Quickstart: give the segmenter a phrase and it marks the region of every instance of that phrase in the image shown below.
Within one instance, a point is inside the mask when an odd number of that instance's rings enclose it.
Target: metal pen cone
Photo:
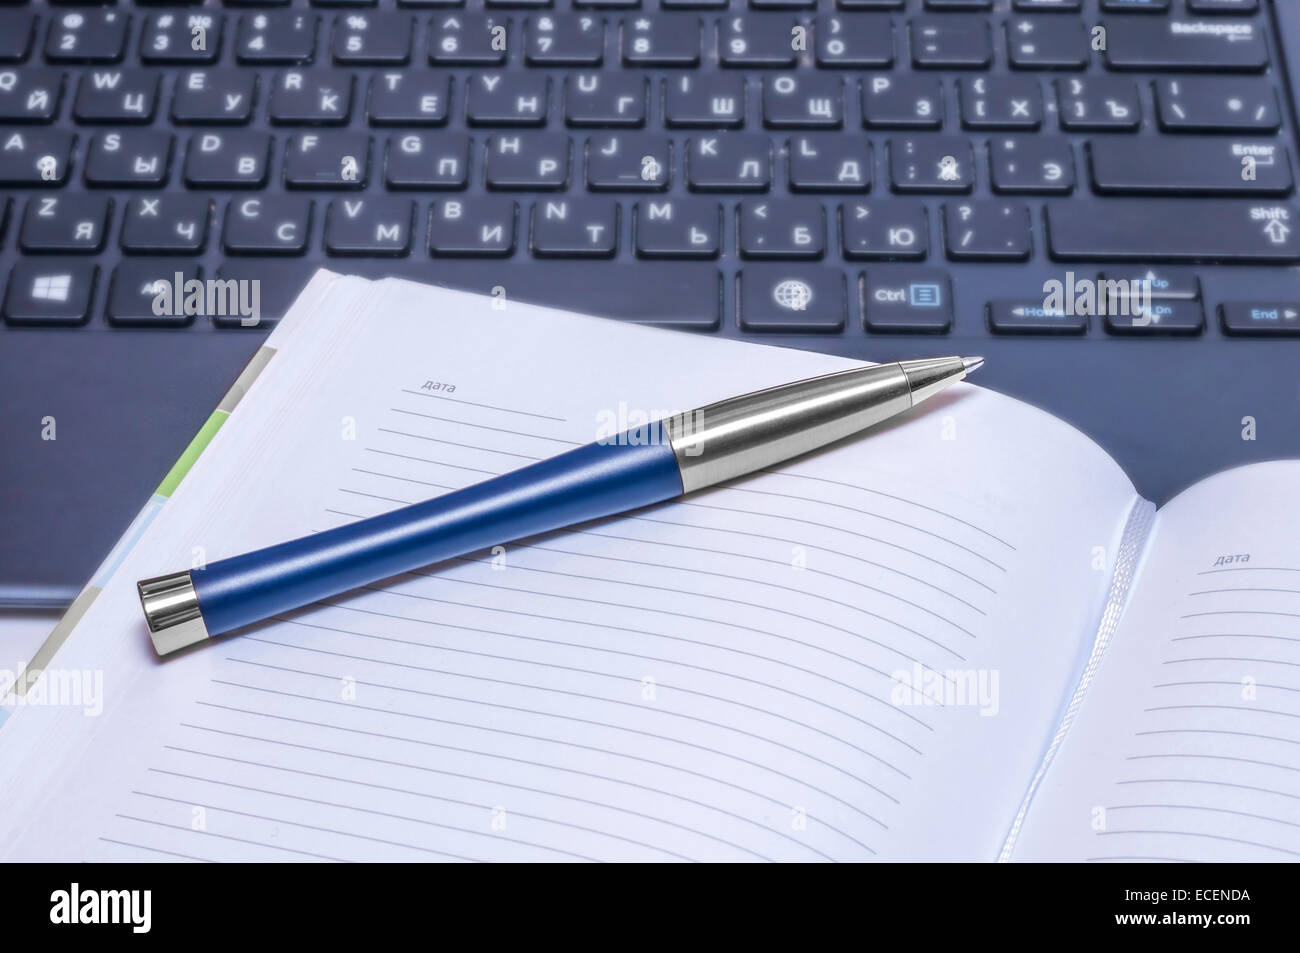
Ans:
[[[911,392],[913,406],[931,397],[964,378],[967,372],[966,360],[959,357],[947,357],[899,362],[906,375]]]

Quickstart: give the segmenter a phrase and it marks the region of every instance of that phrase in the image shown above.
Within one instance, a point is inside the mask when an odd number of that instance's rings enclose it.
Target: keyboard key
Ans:
[[[197,254],[203,251],[206,244],[212,199],[204,195],[174,194],[135,197],[127,203],[122,226],[121,245],[125,252],[137,254]]]
[[[1103,193],[1123,193],[1201,195],[1244,193],[1263,195],[1285,195],[1291,192],[1293,184],[1288,152],[1280,143],[1264,140],[1239,141],[1220,138],[1159,138],[1095,139],[1088,144],[1094,188]]]
[[[35,15],[25,10],[0,10],[0,63],[16,63],[25,61],[30,51],[36,20]]]
[[[1047,307],[1042,297],[1035,299],[1006,299],[993,301],[988,304],[987,314],[990,330],[1003,334],[1084,334],[1088,329],[1088,315],[1072,314],[1070,309]]]
[[[970,129],[1007,129],[1030,130],[1037,129],[1042,123],[1043,107],[1041,93],[1036,80],[1026,77],[982,77],[958,80],[958,86],[963,127]]]
[[[195,64],[216,62],[220,50],[223,25],[223,19],[208,12],[181,13],[169,11],[151,14],[147,17],[141,39],[141,62],[148,64]]]
[[[726,135],[694,137],[687,144],[687,179],[691,189],[704,191],[766,191],[771,185],[771,143],[765,135],[734,133]]]
[[[1108,199],[1103,203],[1059,200],[1047,202],[1045,211],[1049,249],[1057,260],[1131,260],[1144,263],[1165,261],[1284,262],[1300,260],[1300,238],[1295,229],[1300,212],[1284,205],[1221,199],[1199,199],[1194,205],[1175,199]],[[1197,222],[1212,223],[1212,227],[1188,227]]]
[[[1154,13],[1166,13],[1170,8],[1171,0],[1101,0],[1101,8],[1106,12],[1155,14]]]
[[[39,123],[52,121],[57,114],[62,91],[64,75],[62,71],[37,68],[24,68],[20,70],[6,70],[0,73],[0,121],[7,121]]]
[[[516,204],[512,199],[493,197],[468,197],[434,201],[431,215],[430,252],[437,256],[484,257],[507,257],[513,252],[515,239]]]
[[[585,197],[540,200],[533,205],[531,242],[533,254],[539,257],[611,258],[616,253],[618,233],[618,204],[611,200]]]
[[[842,331],[845,326],[846,303],[843,274],[837,269],[772,264],[768,265],[746,265],[739,277],[739,322],[742,330],[758,332],[809,332],[832,333]]]
[[[1200,301],[1170,299],[1152,300],[1145,309],[1135,299],[1129,298],[1130,307],[1117,309],[1107,306],[1104,326],[1110,334],[1138,336],[1195,336],[1201,334],[1206,326],[1204,312]]]
[[[818,65],[824,68],[858,69],[869,68],[888,68],[894,65],[894,36],[891,18],[886,15],[866,13],[843,14],[818,16],[815,22],[816,58]]]
[[[927,269],[881,267],[869,269],[861,278],[865,330],[877,333],[948,333],[953,326],[953,308],[949,276],[943,272]]]
[[[1032,251],[1029,213],[1027,207],[1018,203],[1007,203],[995,200],[977,199],[970,201],[946,204],[944,208],[946,241],[948,257],[953,260],[1026,260]]]
[[[1228,302],[1220,306],[1220,316],[1224,332],[1231,335],[1251,336],[1256,335],[1300,335],[1300,301],[1284,302]]]
[[[256,73],[238,69],[196,70],[178,75],[171,111],[172,120],[179,124],[244,124],[251,119],[257,79]]]
[[[1090,58],[1089,38],[1082,23],[1075,19],[1050,16],[1013,17],[1006,24],[1007,47],[1010,64],[1017,69],[1046,69],[1069,70],[1085,68]]]
[[[592,73],[571,75],[565,79],[565,99],[566,121],[570,126],[619,126],[638,127],[644,125],[646,120],[646,93],[648,82],[644,76],[630,73]]]
[[[525,61],[534,65],[572,65],[595,66],[602,63],[604,46],[604,22],[602,18],[588,14],[550,14],[530,17],[526,26]]]
[[[1258,9],[1258,0],[1188,0],[1188,8],[1190,12],[1198,14],[1254,14]]]
[[[1162,17],[1104,22],[1107,32],[1106,64],[1109,68],[1121,70],[1145,70],[1258,72],[1268,67],[1269,57],[1263,35],[1256,22],[1217,19],[1203,20],[1166,19]]]
[[[928,217],[925,209],[920,203],[891,199],[869,203],[848,203],[840,207],[841,236],[844,258],[856,260],[922,260],[927,256],[929,245]]]
[[[668,187],[671,167],[670,142],[667,138],[634,134],[611,133],[590,138],[586,142],[586,181],[588,189],[595,191],[661,191]]]
[[[862,95],[863,118],[865,127],[876,129],[940,129],[943,123],[942,84],[939,80],[928,77],[911,75],[864,77]]]
[[[72,110],[77,121],[84,123],[149,123],[154,113],[160,76],[156,71],[136,70],[96,70],[82,75]]]
[[[700,58],[700,20],[694,15],[660,14],[653,17],[637,17],[620,21],[622,59],[629,65],[685,67],[698,65]]]
[[[55,187],[62,185],[67,179],[75,136],[69,131],[50,129],[9,127],[0,130],[0,184]]]
[[[116,62],[123,57],[131,16],[112,8],[68,11],[51,18],[45,49],[46,60],[55,63],[99,63]]]
[[[447,76],[429,75],[412,71],[382,71],[371,77],[368,111],[370,125],[433,126],[446,124],[449,115],[451,78]]]
[[[157,187],[165,184],[169,171],[173,137],[168,132],[150,129],[97,134],[92,138],[86,162],[85,177],[87,184],[97,187]]]
[[[257,306],[252,313],[240,313],[240,309],[227,307],[225,314],[214,314],[209,318],[216,327],[232,329],[266,328],[284,315],[312,276],[317,266],[305,259],[265,258],[240,259],[236,258],[223,261],[216,273],[217,282],[237,281],[236,288],[248,288],[246,303]]]
[[[542,126],[546,122],[549,93],[549,80],[545,74],[520,73],[516,74],[495,73],[478,75],[470,79],[466,111],[467,121],[472,125]]]
[[[986,69],[993,63],[993,50],[987,21],[983,18],[953,14],[940,17],[919,17],[912,20],[910,26],[911,48],[913,64],[920,68],[947,69]]]
[[[166,327],[182,327],[193,323],[195,314],[206,311],[206,293],[201,303],[190,296],[186,286],[188,281],[201,281],[202,269],[197,263],[172,259],[141,259],[124,262],[114,270],[107,302],[107,316],[110,324],[122,326]],[[177,301],[177,288],[181,297]]]
[[[509,134],[492,136],[487,143],[486,183],[489,187],[495,189],[564,190],[568,181],[570,142],[566,135],[558,133],[542,133],[529,135]]]
[[[326,216],[325,247],[328,254],[342,256],[386,256],[397,257],[409,255],[411,246],[411,226],[416,204],[410,200],[384,196],[367,197],[357,196],[330,201]]]
[[[277,124],[342,125],[347,123],[351,111],[353,76],[344,71],[321,71],[305,72],[296,70],[282,73],[273,83],[268,112],[271,122]]]
[[[704,74],[698,75],[686,74],[665,78],[665,121],[668,126],[681,127],[738,128],[743,125],[745,108],[745,84],[743,75],[722,73],[714,75]]]
[[[870,189],[873,163],[871,143],[852,137],[814,134],[792,138],[788,145],[789,184],[793,192],[866,192]]]
[[[1082,0],[1013,0],[1013,5],[1016,10],[1027,12],[1043,12],[1048,11],[1077,12],[1082,8]]]
[[[1165,130],[1173,132],[1276,132],[1281,122],[1276,90],[1267,80],[1252,78],[1224,77],[1206,78],[1181,77],[1157,81],[1154,86],[1160,124]]]
[[[252,12],[241,17],[237,36],[236,57],[239,63],[266,64],[305,64],[311,61],[315,52],[318,17],[313,14],[289,11]]]
[[[364,133],[339,132],[335,133],[302,133],[291,138],[287,146],[283,181],[291,189],[363,189],[368,181],[369,139]]]
[[[389,189],[462,189],[467,185],[468,177],[470,140],[467,136],[447,133],[406,133],[388,138],[386,154],[385,181]]]
[[[720,237],[721,206],[716,202],[700,198],[665,198],[660,200],[650,199],[634,205],[634,228],[637,256],[644,258],[717,258],[721,245]]]
[[[742,258],[818,259],[825,255],[825,226],[823,209],[820,203],[810,199],[771,199],[741,205],[739,212],[739,250]]]
[[[42,258],[21,260],[15,264],[10,275],[4,303],[4,320],[12,325],[67,326],[81,325],[87,323],[98,267],[89,262]]]
[[[891,184],[897,192],[970,192],[974,181],[974,167],[972,149],[968,140],[953,136],[896,137],[889,141]]]
[[[1132,288],[1140,284],[1153,299],[1182,299],[1191,300],[1200,298],[1200,283],[1195,273],[1188,270],[1164,268],[1149,268],[1126,271],[1113,271],[1103,272],[1100,276],[1104,288],[1107,282],[1121,282],[1123,287]]]
[[[430,25],[429,40],[429,61],[436,65],[469,65],[488,66],[501,65],[506,61],[509,18],[495,15],[470,14],[458,11],[435,15]]]
[[[842,124],[843,83],[838,76],[819,74],[783,75],[763,79],[763,121],[768,126],[778,128],[839,128]]]
[[[232,254],[268,255],[300,255],[306,251],[310,237],[313,202],[305,197],[282,195],[269,195],[262,197],[237,198],[230,201],[225,220],[223,243],[225,251]]]
[[[796,19],[788,15],[759,13],[725,18],[718,23],[717,32],[719,63],[729,67],[757,67],[772,68],[793,67],[797,60],[792,40]]]
[[[1140,128],[1141,112],[1136,84],[1131,81],[1117,77],[1090,76],[1057,81],[1056,86],[1060,112],[1060,122],[1063,129],[1085,131],[1125,131]]]
[[[414,18],[398,13],[364,11],[345,14],[335,18],[332,45],[332,55],[335,62],[342,64],[395,65],[409,63],[411,40],[415,23]]]
[[[184,169],[185,183],[192,188],[259,188],[266,183],[272,140],[270,135],[258,132],[240,130],[200,133],[190,137]]]
[[[1075,173],[1073,151],[1070,143],[1067,139],[1044,136],[1026,136],[1022,137],[998,137],[990,141],[990,172],[993,190],[1000,193],[1055,194],[1070,194],[1075,187]]]
[[[19,244],[24,252],[92,254],[102,249],[113,203],[107,196],[90,196],[48,195],[34,197],[28,200],[22,223]]]

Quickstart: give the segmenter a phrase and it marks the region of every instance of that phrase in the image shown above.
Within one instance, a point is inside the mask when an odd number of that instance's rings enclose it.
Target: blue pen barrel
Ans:
[[[209,635],[223,633],[339,593],[456,556],[672,498],[682,494],[682,480],[675,456],[661,429],[651,424],[604,442],[591,444],[418,504],[248,554],[221,560],[189,573]]]

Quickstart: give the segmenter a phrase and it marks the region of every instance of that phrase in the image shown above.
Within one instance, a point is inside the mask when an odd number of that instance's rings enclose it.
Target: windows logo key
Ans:
[[[45,300],[63,302],[68,299],[71,286],[71,274],[60,274],[58,275],[42,275],[34,277],[31,289],[31,298],[35,300]]]

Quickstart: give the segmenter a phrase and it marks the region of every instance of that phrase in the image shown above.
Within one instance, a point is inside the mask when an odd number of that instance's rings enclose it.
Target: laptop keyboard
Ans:
[[[261,328],[276,318],[315,268],[397,275],[683,328],[795,334],[948,334],[954,329],[953,284],[983,270],[1035,265],[1034,276],[984,303],[981,333],[1197,336],[1216,325],[1224,334],[1300,334],[1300,292],[1274,301],[1202,296],[1203,273],[1300,262],[1292,106],[1281,68],[1271,5],[1260,0],[417,0],[409,2],[243,2],[221,4],[10,6],[0,9],[0,210],[6,326],[248,330],[242,315],[157,307],[159,291],[179,279],[260,280]],[[1134,316],[1046,306],[1041,275],[1066,280],[1146,280],[1155,300],[1148,314]]]

